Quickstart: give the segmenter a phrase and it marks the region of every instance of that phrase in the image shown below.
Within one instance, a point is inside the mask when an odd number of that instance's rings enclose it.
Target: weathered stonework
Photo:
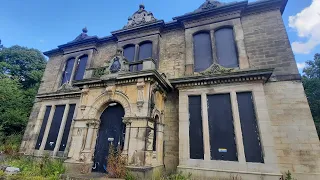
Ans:
[[[97,167],[96,153],[100,129],[104,130],[102,124],[108,121],[108,117],[104,119],[102,115],[110,107],[120,105],[125,113],[122,117],[123,130],[117,135],[122,136],[122,154],[127,158],[128,168],[142,179],[151,179],[152,174],[164,170],[168,172],[181,171],[186,174],[190,172],[197,179],[208,179],[238,175],[247,180],[278,180],[284,172],[290,171],[295,178],[308,180],[320,179],[320,144],[300,78],[281,15],[285,7],[286,0],[269,0],[252,3],[245,1],[234,3],[220,3],[214,0],[207,0],[193,12],[173,18],[172,22],[165,23],[161,20],[156,20],[151,12],[146,11],[144,6],[140,5],[139,10],[130,17],[126,26],[122,29],[111,32],[111,36],[101,38],[87,35],[87,28],[74,40],[55,49],[44,53],[49,59],[23,139],[20,151],[27,155],[42,156],[46,154],[55,157],[64,158],[68,173],[89,173]],[[229,94],[232,112],[237,161],[214,160],[211,155],[208,103],[208,95]],[[251,96],[263,162],[247,162],[244,138],[241,125],[239,105],[236,93],[251,92]],[[201,102],[201,112],[203,144],[203,159],[192,159],[190,149],[191,130],[188,96],[199,95]],[[217,45],[214,32],[225,27],[232,28],[237,55],[238,68],[226,68],[218,64]],[[210,36],[212,55],[212,63],[206,71],[194,72],[195,57],[193,34],[206,31]],[[60,126],[56,127],[56,140],[52,149],[45,147],[53,122],[60,113]],[[67,61],[71,58],[75,59],[68,82],[62,81]],[[128,45],[133,48],[131,54],[134,60],[128,61],[123,53]],[[79,68],[83,68],[83,78],[77,81],[73,78]],[[80,66],[80,57],[87,55],[88,59],[85,65]],[[140,50],[149,53],[146,59],[140,60]],[[64,112],[55,113],[59,105],[65,105]],[[113,143],[114,137],[105,137],[104,143]],[[140,46],[146,42],[151,44],[147,50]],[[66,146],[61,150],[59,146],[63,140]],[[76,106],[74,112],[70,113],[71,104]],[[47,105],[52,108],[46,115]],[[141,69],[131,68],[138,65]],[[43,122],[47,122],[46,126],[42,127]]]

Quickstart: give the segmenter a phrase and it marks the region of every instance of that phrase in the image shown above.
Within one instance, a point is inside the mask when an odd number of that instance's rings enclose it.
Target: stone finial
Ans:
[[[124,26],[124,30],[125,29],[142,25],[150,23],[157,21],[154,17],[152,13],[145,10],[145,6],[142,4],[139,5],[139,10],[134,13],[133,15],[128,18],[128,22],[126,26]]]
[[[88,32],[87,27],[84,27],[82,30],[83,33],[87,33]]]
[[[208,10],[209,9],[218,7],[224,5],[224,3],[219,2],[221,1],[215,0],[206,0],[196,11]]]

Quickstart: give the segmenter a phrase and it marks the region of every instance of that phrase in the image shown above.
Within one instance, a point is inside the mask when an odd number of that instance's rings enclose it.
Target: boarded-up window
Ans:
[[[135,58],[135,45],[129,45],[125,47],[123,53],[124,57],[130,62],[133,62]],[[130,71],[133,71],[133,67],[135,66],[130,66]]]
[[[59,105],[57,106],[56,107],[55,112],[53,117],[51,125],[48,136],[45,146],[45,150],[54,150],[56,143],[57,138],[60,128],[61,123],[65,108],[65,105]]]
[[[81,56],[83,57],[79,58],[77,64],[75,74],[74,80],[81,80],[83,79],[86,68],[87,60],[88,60],[88,56]]]
[[[139,49],[139,60],[143,60],[149,58],[153,57],[152,56],[152,43],[150,42],[147,42],[140,44]]]
[[[75,104],[71,104],[69,110],[65,126],[64,130],[63,135],[59,149],[59,151],[64,151],[66,147],[69,135],[73,117],[75,109]]]
[[[68,59],[66,63],[65,70],[63,73],[62,80],[61,84],[63,84],[70,81],[73,68],[74,64],[75,58],[72,58]]]
[[[248,162],[258,162],[263,163],[264,161],[262,153],[261,145],[260,140],[259,129],[257,123],[255,112],[255,109],[253,104],[252,93],[250,92],[246,92],[242,93],[237,93],[237,97],[239,110],[241,126],[243,138],[244,147],[246,160]]]
[[[220,29],[215,32],[216,52],[218,60],[218,63],[222,66],[229,68],[239,67],[238,66],[238,57],[236,47],[233,30],[232,28],[224,28]]]
[[[202,117],[201,112],[201,96],[189,96],[189,130],[190,150],[190,159],[204,159],[204,155],[203,138]]]
[[[213,160],[238,161],[237,154],[233,122],[232,110],[231,105],[230,94],[219,94],[215,95],[207,95],[208,101],[208,119],[209,123],[210,145],[211,159]]]
[[[40,148],[41,144],[44,134],[47,124],[47,123],[51,109],[51,106],[46,106],[46,109],[43,120],[40,131],[38,137],[37,142],[35,148],[36,149],[38,150]]]
[[[210,34],[207,32],[203,32],[196,34],[193,36],[194,60],[194,71],[196,72],[200,72],[205,70],[211,66],[213,62],[212,54],[212,50]]]

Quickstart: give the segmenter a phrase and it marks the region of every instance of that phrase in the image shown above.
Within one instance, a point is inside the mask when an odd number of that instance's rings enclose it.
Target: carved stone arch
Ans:
[[[161,112],[155,108],[154,108],[152,112],[152,113],[151,117],[155,119],[156,116],[158,116],[159,120],[159,122],[156,122],[162,124],[163,122],[162,115],[161,117]]]
[[[125,116],[123,117],[130,117],[132,112],[131,106],[127,97],[120,92],[115,91],[114,94],[106,93],[104,93],[98,97],[91,107],[88,113],[89,117],[88,119],[100,119],[100,117],[102,113],[107,107],[110,103],[115,102],[121,104],[124,109],[125,113]]]

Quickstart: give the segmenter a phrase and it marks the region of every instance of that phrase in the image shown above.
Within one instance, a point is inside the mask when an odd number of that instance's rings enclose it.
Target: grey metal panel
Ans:
[[[217,30],[215,33],[216,50],[218,61],[218,63],[222,66],[229,68],[237,67],[239,66],[238,59],[238,55],[235,42],[233,30],[232,28],[224,28]]]
[[[56,142],[60,128],[61,123],[63,116],[65,108],[65,105],[57,105],[55,111],[52,121],[51,126],[49,132],[48,137],[46,141],[45,148],[44,150],[54,150],[56,143]]]
[[[190,152],[190,159],[204,159],[204,154],[203,135],[202,119],[201,106],[201,96],[189,96],[189,126]]]
[[[193,36],[194,54],[194,71],[196,72],[200,72],[205,70],[210,67],[210,66],[213,62],[212,53],[212,48],[210,34],[209,32],[203,32],[201,33],[196,34]]]
[[[237,93],[237,96],[239,111],[243,140],[244,147],[246,159],[247,162],[258,162],[263,163],[264,161],[261,146],[259,129],[258,127],[256,118],[254,104],[253,106],[252,93],[250,92],[244,92],[242,93]]]
[[[64,151],[66,147],[68,138],[70,133],[70,129],[72,122],[76,104],[71,104],[69,110],[65,126],[64,130],[63,135],[59,149],[59,151]]]
[[[218,94],[214,95],[207,95],[208,101],[208,114],[209,126],[211,159],[215,160],[236,161],[238,160],[237,155],[237,151],[235,142],[235,138],[233,122],[230,94]]]
[[[40,148],[41,144],[44,134],[46,128],[49,115],[51,110],[51,106],[46,106],[46,109],[43,120],[40,131],[38,137],[35,148],[36,149],[38,150]]]

